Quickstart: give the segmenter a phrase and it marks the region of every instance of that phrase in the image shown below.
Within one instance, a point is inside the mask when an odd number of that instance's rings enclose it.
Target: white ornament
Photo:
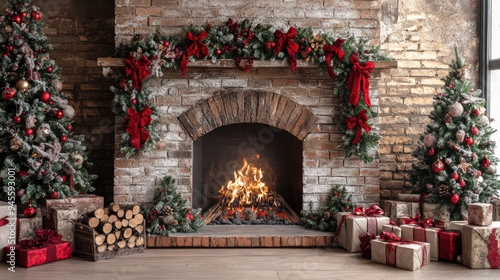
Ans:
[[[457,142],[461,143],[462,142],[464,141],[465,135],[465,131],[463,130],[458,130],[456,134]]]
[[[446,164],[450,165],[452,163],[452,159],[450,158],[446,158],[445,161]]]
[[[436,137],[432,134],[429,134],[425,135],[423,140],[424,144],[427,148],[430,148],[435,146],[437,141]]]
[[[457,102],[452,105],[451,105],[449,110],[448,115],[453,118],[461,116],[464,111],[464,110],[463,106],[459,103],[458,104]]]
[[[477,179],[478,182],[481,183],[484,181],[483,177],[481,176],[480,175]]]
[[[487,116],[484,115],[480,117],[478,121],[478,125],[483,126],[485,126],[489,124],[489,120]]]

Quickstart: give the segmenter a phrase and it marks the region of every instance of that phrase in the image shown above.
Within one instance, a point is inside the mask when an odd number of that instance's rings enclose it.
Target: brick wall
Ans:
[[[392,70],[381,80],[380,99],[380,127],[383,138],[380,143],[381,179],[381,199],[395,198],[398,193],[411,191],[408,172],[414,159],[411,154],[424,131],[425,125],[431,120],[427,117],[432,110],[433,97],[441,91],[441,86],[445,83],[440,80],[448,74],[448,65],[455,56],[453,48],[456,43],[461,54],[472,67],[471,80],[477,83],[479,62],[479,35],[480,1],[472,0],[445,0],[441,1],[425,0],[404,1],[400,0],[382,0],[382,11],[381,34],[382,48],[386,49],[399,63],[400,68]]]
[[[86,134],[86,145],[90,151],[89,160],[95,164],[91,171],[100,176],[95,185],[96,193],[104,196],[108,202],[112,200],[114,143],[114,115],[110,110],[112,95],[109,89],[110,82],[102,76],[102,70],[97,66],[96,59],[103,56],[108,56],[114,45],[114,3],[110,1],[91,0],[87,1],[61,0],[56,1],[32,0],[33,4],[40,7],[44,15],[45,30],[46,34],[50,39],[54,49],[50,56],[63,70],[64,92],[70,95],[70,102],[75,108],[76,112],[74,125],[76,134]],[[0,7],[4,7],[7,1],[0,0]]]

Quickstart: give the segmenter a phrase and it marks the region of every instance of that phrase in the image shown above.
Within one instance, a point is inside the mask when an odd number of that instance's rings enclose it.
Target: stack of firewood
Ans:
[[[132,248],[142,246],[145,242],[143,233],[145,229],[143,224],[144,218],[142,214],[140,214],[140,205],[121,206],[117,204],[112,204],[106,208],[99,208],[89,213],[82,218],[81,223],[94,229],[95,233],[95,244],[99,253],[109,250],[109,251],[116,250],[127,247]]]

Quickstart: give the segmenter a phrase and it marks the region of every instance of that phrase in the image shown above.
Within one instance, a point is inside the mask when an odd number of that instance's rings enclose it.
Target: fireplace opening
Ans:
[[[205,222],[213,224],[294,224],[299,222],[301,218],[297,215],[302,209],[302,142],[287,131],[264,124],[252,123],[243,123],[223,126],[216,129],[195,140],[193,144],[193,207],[204,209]]]

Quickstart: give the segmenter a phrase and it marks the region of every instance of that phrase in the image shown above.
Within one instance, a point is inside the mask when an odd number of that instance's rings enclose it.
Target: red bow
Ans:
[[[413,217],[407,218],[402,220],[402,224],[419,224],[421,222],[421,218],[420,214],[417,214]]]
[[[392,225],[396,226],[396,223],[393,222],[392,219],[390,219],[389,224]]]
[[[355,144],[359,142],[361,138],[362,133],[362,129],[363,129],[368,133],[370,132],[371,128],[371,127],[367,125],[368,118],[366,115],[367,110],[364,110],[359,113],[357,117],[347,117],[345,121],[345,125],[346,124],[348,129],[351,130],[355,128],[357,129],[356,135],[355,138],[352,143]]]
[[[9,222],[9,216],[5,216],[4,218],[0,219],[0,227],[3,226],[7,225]]]
[[[290,27],[287,33],[286,34],[278,30],[275,31],[274,36],[275,38],[279,38],[274,50],[277,55],[281,51],[286,44],[286,46],[288,57],[288,59],[291,65],[291,70],[293,73],[296,68],[297,64],[297,62],[295,57],[295,53],[298,52],[299,46],[293,39],[296,37],[296,30],[294,27]]]
[[[380,239],[381,239],[385,242],[399,242],[403,240],[397,236],[393,233],[389,232],[382,232],[380,235]]]
[[[335,79],[336,76],[331,66],[331,61],[333,57],[334,54],[336,54],[338,58],[339,61],[341,61],[345,54],[343,50],[342,51],[342,46],[345,40],[339,39],[333,44],[335,45],[330,45],[328,44],[323,47],[323,51],[325,52],[325,59],[327,66],[327,71],[332,79]]]
[[[208,47],[200,41],[208,37],[208,35],[203,29],[198,36],[194,36],[190,31],[186,34],[185,38],[186,42],[186,47],[179,69],[183,72],[183,76],[185,79],[185,74],[188,68],[188,64],[189,62],[188,58],[192,55],[194,55],[198,58],[200,58],[200,53],[208,57]]]
[[[384,212],[379,206],[373,205],[371,207],[367,209],[364,207],[359,207],[355,209],[353,213],[354,215],[370,217],[377,215],[381,215],[385,213]]]
[[[142,82],[151,74],[151,70],[148,66],[150,65],[150,61],[143,55],[137,62],[134,56],[131,52],[128,58],[125,59],[127,65],[125,69],[126,75],[128,79],[132,80],[132,84],[133,88],[138,89],[136,90],[142,91]]]
[[[368,62],[360,64],[358,58],[358,56],[355,52],[351,57],[350,62],[351,60],[352,68],[349,77],[348,88],[351,92],[349,99],[350,103],[357,107],[360,97],[361,83],[363,86],[364,100],[367,105],[371,108],[371,104],[369,96],[369,78],[371,78],[369,74],[373,71],[374,66],[373,62]]]
[[[125,120],[125,123],[127,123],[127,127],[126,132],[131,135],[130,143],[135,149],[140,149],[149,138],[150,136],[148,132],[143,128],[150,124],[152,120],[151,116],[152,110],[147,105],[141,112],[137,112],[134,108],[128,108],[128,115]]]
[[[36,238],[33,239],[20,241],[20,245],[22,249],[28,249],[36,247],[45,247],[49,245],[58,243],[62,238],[62,235],[59,235],[56,231],[48,229],[38,229],[36,232]]]

